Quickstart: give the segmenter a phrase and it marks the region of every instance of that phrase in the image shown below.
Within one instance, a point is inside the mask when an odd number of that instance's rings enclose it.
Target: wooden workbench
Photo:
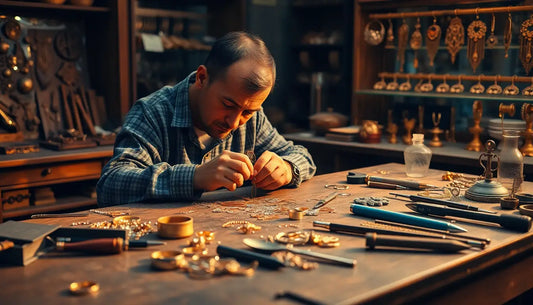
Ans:
[[[468,250],[451,254],[410,251],[365,250],[365,238],[316,230],[323,234],[341,237],[341,247],[335,248],[303,247],[319,252],[357,259],[357,267],[349,268],[321,263],[316,270],[304,271],[288,268],[273,270],[259,268],[251,278],[227,275],[203,280],[196,280],[179,271],[155,271],[150,266],[150,253],[156,250],[173,250],[187,245],[190,238],[167,241],[167,245],[133,250],[114,255],[96,256],[75,255],[61,256],[44,256],[26,267],[0,266],[0,298],[2,304],[277,304],[298,304],[288,299],[274,300],[275,293],[288,291],[324,304],[402,304],[412,302],[419,304],[501,304],[533,288],[533,233],[517,233],[492,225],[459,220],[455,223],[468,229],[468,235],[491,238],[491,242],[485,250]],[[242,238],[251,237],[237,232],[234,227],[222,228],[223,223],[233,220],[246,220],[261,226],[263,230],[250,236],[259,238],[278,233],[303,229],[313,229],[312,222],[318,220],[346,224],[358,224],[369,219],[353,216],[349,210],[350,203],[357,197],[386,196],[389,190],[369,188],[362,185],[349,185],[348,196],[334,199],[316,216],[305,216],[303,220],[289,221],[286,211],[279,213],[279,219],[259,220],[249,215],[274,210],[259,207],[276,206],[281,208],[312,207],[318,199],[326,197],[332,190],[324,188],[324,184],[345,183],[347,171],[313,177],[296,189],[284,189],[262,194],[249,201],[250,187],[244,187],[235,192],[219,191],[207,194],[200,200],[193,203],[138,204],[110,207],[105,210],[125,210],[155,225],[157,217],[169,215],[186,215],[194,218],[194,231],[211,230],[216,232],[216,242],[210,246],[214,249],[219,244],[248,250],[242,243]],[[404,178],[403,165],[390,163],[356,170],[368,174]],[[68,293],[69,283],[84,280],[98,281],[101,288],[96,295],[73,296]],[[103,215],[91,214],[87,217],[27,220],[36,223],[69,225],[73,222],[87,220],[94,222],[111,219]],[[433,170],[421,182],[444,186],[447,182],[441,180],[442,171]],[[404,201],[391,199],[386,209],[408,212]],[[473,203],[484,208],[500,212],[499,204]],[[523,190],[533,190],[533,182],[525,182]],[[231,207],[226,204],[244,202],[247,207]],[[156,233],[143,237],[158,240]],[[518,211],[504,211],[516,215]],[[412,194],[416,191],[399,191]]]

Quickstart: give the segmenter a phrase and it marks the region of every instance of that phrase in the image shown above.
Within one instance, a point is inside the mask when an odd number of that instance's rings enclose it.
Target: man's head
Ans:
[[[260,38],[244,32],[231,32],[216,41],[204,64],[198,67],[195,82],[190,88],[190,101],[193,120],[195,127],[205,131],[211,136],[217,138],[224,138],[232,131],[250,119],[254,112],[258,111],[270,92],[275,82],[276,71],[274,60],[264,43]]]

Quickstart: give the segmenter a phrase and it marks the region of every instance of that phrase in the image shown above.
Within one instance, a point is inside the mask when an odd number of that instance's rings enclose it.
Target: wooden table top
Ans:
[[[533,264],[533,233],[516,233],[491,224],[457,219],[456,224],[468,229],[467,235],[491,238],[491,243],[483,250],[467,250],[450,254],[414,251],[366,250],[364,237],[327,232],[312,225],[314,220],[355,225],[372,219],[354,216],[348,208],[356,197],[388,196],[389,190],[370,188],[363,185],[349,185],[349,189],[340,191],[349,195],[345,197],[338,197],[326,205],[317,216],[306,216],[301,220],[289,220],[287,209],[298,207],[310,207],[333,191],[325,188],[324,184],[345,184],[347,171],[313,177],[296,189],[283,189],[260,194],[250,201],[250,187],[243,187],[234,192],[218,191],[206,194],[200,200],[190,203],[132,204],[107,208],[103,210],[125,211],[155,225],[158,216],[185,215],[194,218],[194,232],[209,230],[215,232],[215,242],[208,247],[212,254],[218,244],[249,250],[241,241],[246,237],[262,238],[282,232],[312,229],[321,234],[340,237],[341,246],[336,248],[320,248],[316,246],[302,246],[313,251],[357,259],[357,267],[350,268],[322,263],[314,270],[304,271],[286,267],[276,270],[260,268],[250,277],[226,275],[202,280],[192,279],[180,271],[156,271],[150,267],[150,254],[157,250],[175,250],[187,245],[191,238],[168,240],[166,245],[131,250],[115,255],[94,256],[82,255],[50,255],[41,257],[26,267],[0,265],[0,299],[10,304],[263,304],[298,304],[288,299],[274,300],[275,293],[288,291],[324,304],[399,304],[430,296],[423,303],[445,303],[447,299],[433,296],[446,289],[445,295],[459,298],[456,303],[465,302],[464,295],[456,286],[474,287],[475,278],[496,281],[493,287],[479,286],[477,299],[487,297],[483,304],[501,303],[514,294],[533,288],[530,272],[533,268],[513,267],[514,262],[523,261]],[[403,165],[391,163],[355,170],[366,174],[407,179],[403,171]],[[27,222],[68,226],[77,221],[109,221],[110,217],[91,213],[88,217],[32,219]],[[67,293],[70,282],[89,280],[99,282],[100,290],[97,294],[77,297]],[[222,224],[232,220],[241,221],[246,220],[262,227],[256,234],[245,234],[236,231],[235,227],[222,228]],[[428,176],[419,181],[441,186],[448,184],[441,180],[442,171],[431,170]],[[410,211],[405,205],[406,201],[389,198],[391,203],[382,209],[406,212]],[[497,283],[500,277],[492,278],[486,271],[492,269],[510,273],[511,282]],[[501,211],[499,204],[489,203],[471,203],[477,206],[503,213],[518,214],[518,211]],[[533,190],[533,182],[524,182],[523,190]],[[160,240],[156,233],[151,233],[143,239]],[[250,215],[261,215],[270,220],[260,220]],[[397,191],[414,195],[417,191]],[[490,292],[496,293],[501,299],[493,297]],[[522,281],[519,276],[524,276],[530,280]]]

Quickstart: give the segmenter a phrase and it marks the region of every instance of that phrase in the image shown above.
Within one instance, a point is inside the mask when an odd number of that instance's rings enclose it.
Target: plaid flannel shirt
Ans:
[[[270,123],[262,109],[254,114],[252,118],[223,139],[215,139],[202,151],[194,130],[190,111],[188,89],[194,78],[194,72],[184,80],[173,87],[167,86],[139,100],[132,106],[116,139],[113,156],[103,169],[101,177],[97,184],[97,198],[99,206],[152,201],[186,201],[199,198],[203,192],[193,190],[193,177],[196,166],[209,161],[219,155],[224,150],[243,153],[252,149],[257,157],[266,151],[271,151],[292,164],[299,176],[291,185],[296,186],[316,173],[316,167],[307,149],[284,139]]]

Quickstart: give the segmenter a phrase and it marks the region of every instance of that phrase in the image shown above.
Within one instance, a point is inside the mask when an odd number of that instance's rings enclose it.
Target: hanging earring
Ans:
[[[411,90],[412,86],[410,82],[410,78],[408,74],[407,76],[407,80],[399,85],[399,91],[407,91]]]
[[[439,93],[446,93],[450,91],[450,87],[446,82],[447,75],[444,75],[443,78],[444,78],[443,83],[439,84],[436,88],[435,91]]]
[[[501,86],[499,85],[498,85],[497,81],[500,76],[498,75],[496,75],[494,80],[494,84],[488,87],[486,91],[487,94],[496,95],[501,94],[503,90]]]
[[[429,75],[428,78],[428,82],[426,83],[421,84],[420,89],[421,92],[431,92],[433,89],[432,79],[432,75]]]
[[[394,45],[394,38],[393,25],[391,19],[388,20],[389,26],[388,30],[387,28],[386,46],[387,47],[393,47]]]
[[[518,76],[514,75],[513,75],[511,84],[504,88],[503,90],[503,94],[508,95],[518,95],[519,93],[519,88],[514,84],[515,78]]]
[[[400,27],[398,31],[398,58],[400,62],[400,72],[404,72],[405,56],[405,52],[407,47],[409,32],[409,27],[404,18],[402,24]]]
[[[486,47],[490,49],[494,48],[498,43],[498,40],[494,33],[495,27],[495,17],[494,13],[492,13],[491,32],[491,33],[487,38],[486,43]]]
[[[438,50],[438,48],[440,44],[441,33],[441,29],[439,25],[437,24],[437,20],[435,16],[433,16],[433,23],[428,29],[426,33],[426,42],[427,52],[429,60],[429,65],[432,66],[434,65],[434,59]]]
[[[450,22],[450,24],[446,32],[445,42],[447,49],[451,56],[451,61],[453,65],[455,62],[456,56],[464,44],[464,29],[462,21],[459,17],[455,16]]]
[[[485,23],[479,19],[476,8],[476,19],[468,27],[467,32],[468,36],[467,55],[472,68],[474,73],[484,57],[485,37],[486,31],[487,29]]]
[[[532,50],[533,46],[532,42],[533,36],[533,31],[528,29],[533,26],[533,16],[532,16],[523,22],[521,26],[520,33],[520,59],[525,70],[527,75],[528,74],[533,65],[533,57]]]
[[[393,91],[398,89],[399,85],[397,82],[397,76],[398,75],[394,74],[393,79],[393,81],[387,84],[386,89],[386,90]]]
[[[522,90],[522,95],[527,96],[532,96],[533,94],[533,77],[531,77],[531,84]]]
[[[464,92],[464,87],[461,82],[461,75],[459,75],[458,78],[458,83],[455,84],[451,86],[450,91],[452,93],[460,93]]]
[[[383,24],[378,20],[373,20],[366,24],[364,31],[364,40],[369,44],[373,46],[377,46],[378,45],[382,42],[385,37],[385,29]]]
[[[374,90],[383,90],[385,89],[387,85],[385,81],[383,76],[382,76],[380,81],[376,82],[373,87]]]
[[[478,78],[478,83],[474,85],[470,88],[470,93],[477,94],[481,94],[485,91],[485,87],[481,84],[481,75],[479,75]]]
[[[508,58],[508,51],[510,47],[512,40],[512,18],[510,12],[508,12],[508,17],[506,23],[503,37],[503,41],[505,52],[505,58]]]
[[[422,44],[422,35],[420,31],[421,26],[420,23],[420,18],[417,18],[417,22],[415,26],[415,30],[412,34],[409,42],[411,47],[414,51],[414,58],[413,65],[416,70],[418,67],[418,60],[417,51],[421,48]]]

